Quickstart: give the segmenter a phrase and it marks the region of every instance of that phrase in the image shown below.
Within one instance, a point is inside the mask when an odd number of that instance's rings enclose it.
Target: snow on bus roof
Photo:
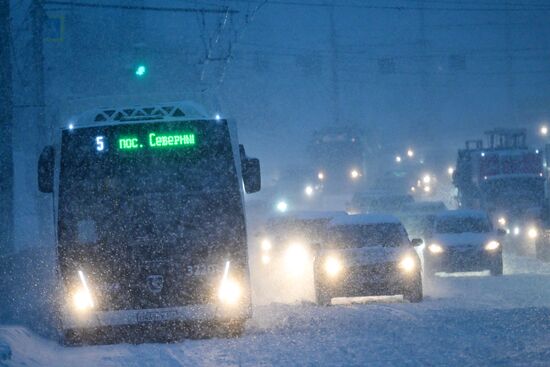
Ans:
[[[381,224],[390,223],[395,224],[399,224],[400,222],[398,218],[392,215],[386,214],[354,214],[356,215],[351,215],[336,217],[330,222],[331,227],[332,226],[362,225]]]
[[[456,210],[448,210],[438,213],[437,218],[459,217],[466,218],[487,218],[487,214],[486,212],[482,210],[464,209],[458,209]]]

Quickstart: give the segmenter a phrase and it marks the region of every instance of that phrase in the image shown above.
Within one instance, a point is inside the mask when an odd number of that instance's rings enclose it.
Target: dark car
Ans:
[[[403,295],[404,299],[414,302],[420,302],[423,297],[421,271],[421,263],[408,237],[406,230],[396,217],[388,215],[361,214],[334,218],[329,227],[329,241],[321,246],[315,259],[314,272],[316,298],[317,304],[326,305],[331,303],[332,298],[339,297],[353,297],[387,295]],[[413,244],[420,244],[421,240],[413,240]]]
[[[424,265],[426,274],[433,274],[439,272],[460,272],[490,270],[492,275],[499,275],[503,274],[502,247],[498,239],[502,231],[495,231],[488,216],[484,211],[468,210],[450,210],[439,214],[436,218],[432,232],[424,252]]]

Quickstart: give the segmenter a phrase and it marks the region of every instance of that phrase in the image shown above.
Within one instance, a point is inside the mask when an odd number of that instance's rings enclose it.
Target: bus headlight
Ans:
[[[76,311],[82,312],[87,311],[93,308],[94,306],[93,298],[90,290],[85,276],[83,272],[79,269],[78,273],[80,284],[74,292],[72,296],[73,306]]]
[[[73,295],[73,305],[76,311],[85,311],[93,308],[93,300],[91,295],[90,292],[83,288],[80,288],[75,291]]]
[[[325,260],[325,262],[324,267],[325,271],[329,276],[334,277],[338,275],[341,272],[342,268],[342,262],[337,258],[330,256]]]
[[[415,269],[416,267],[416,263],[415,259],[412,256],[408,255],[401,259],[401,260],[398,265],[401,270],[407,273],[409,273]]]
[[[433,243],[428,246],[428,250],[433,254],[439,254],[443,252],[443,248],[441,245],[434,243]]]
[[[218,294],[219,299],[223,304],[232,305],[236,304],[239,300],[241,296],[242,291],[240,285],[235,281],[231,279],[226,279],[221,283]]]
[[[242,291],[241,287],[238,282],[233,279],[229,276],[230,261],[227,261],[225,265],[223,276],[218,290],[218,297],[221,303],[231,306],[237,303],[241,297]]]
[[[532,226],[528,228],[527,234],[529,239],[536,239],[538,236],[538,229],[534,226]]]
[[[497,250],[500,246],[500,243],[494,240],[489,242],[485,245],[485,250],[489,251],[493,251]]]
[[[294,243],[289,246],[285,254],[285,267],[287,272],[295,276],[298,276],[303,274],[307,265],[309,257],[306,249],[304,245],[299,243]]]

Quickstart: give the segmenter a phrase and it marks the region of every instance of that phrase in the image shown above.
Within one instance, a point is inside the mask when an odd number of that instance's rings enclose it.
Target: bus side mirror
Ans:
[[[54,188],[54,175],[55,155],[55,151],[53,146],[46,146],[40,155],[38,163],[38,187],[40,192],[45,193],[52,193]]]
[[[246,193],[251,194],[260,191],[261,187],[261,175],[260,164],[259,159],[255,158],[247,158],[242,159],[242,172],[244,185]]]
[[[419,238],[415,238],[411,240],[411,243],[413,247],[415,247],[419,246],[423,244],[423,240]]]

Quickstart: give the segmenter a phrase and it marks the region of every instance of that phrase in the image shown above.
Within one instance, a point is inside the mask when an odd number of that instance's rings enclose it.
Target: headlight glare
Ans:
[[[218,294],[219,300],[223,303],[229,305],[233,305],[237,303],[240,298],[242,292],[241,288],[237,282],[231,279],[224,279],[221,284]]]
[[[78,274],[80,285],[76,287],[74,291],[72,296],[73,306],[76,310],[81,312],[86,311],[94,307],[94,301],[85,276],[83,271],[79,270]]]
[[[239,300],[242,294],[242,290],[238,282],[231,278],[229,274],[230,261],[226,261],[224,272],[219,288],[218,293],[218,297],[220,301],[224,304],[231,306],[236,304]]]
[[[528,229],[527,234],[530,239],[534,239],[538,237],[538,229],[535,227],[533,226]]]
[[[405,272],[409,272],[413,271],[416,267],[416,262],[414,258],[412,256],[408,255],[407,254],[399,263],[399,268]]]
[[[261,243],[261,247],[263,251],[269,251],[272,247],[271,241],[270,240],[266,238],[267,239],[263,239]]]
[[[90,293],[83,288],[80,288],[75,291],[73,295],[73,304],[74,308],[78,311],[85,311],[89,309],[93,308],[93,301]]]
[[[324,266],[325,270],[328,275],[332,277],[336,276],[341,272],[342,268],[342,264],[340,260],[334,257],[330,256],[325,260]]]
[[[428,246],[428,250],[433,254],[438,254],[443,252],[443,248],[441,245],[434,243],[433,243]]]
[[[494,240],[489,242],[485,245],[485,250],[489,251],[493,251],[497,250],[500,246],[500,243]]]
[[[287,272],[293,275],[302,275],[304,272],[308,262],[309,258],[308,253],[305,247],[300,243],[293,243],[287,248],[285,255],[285,268]]]

